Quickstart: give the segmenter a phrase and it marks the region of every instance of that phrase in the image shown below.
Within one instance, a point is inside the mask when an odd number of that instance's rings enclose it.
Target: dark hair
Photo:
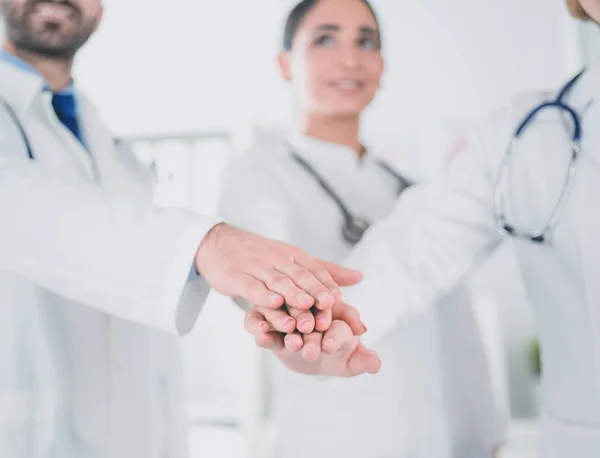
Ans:
[[[317,4],[320,0],[302,0],[292,9],[287,18],[284,30],[283,43],[283,49],[286,51],[291,51],[294,39],[299,27],[307,15]],[[375,20],[379,27],[379,23],[376,12],[368,0],[361,0],[369,9],[375,19]]]

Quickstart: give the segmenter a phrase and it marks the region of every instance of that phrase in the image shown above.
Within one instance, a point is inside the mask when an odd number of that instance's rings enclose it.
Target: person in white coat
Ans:
[[[507,107],[496,112],[473,133],[462,153],[453,160],[447,173],[438,181],[406,191],[392,215],[372,228],[346,261],[347,265],[360,266],[365,276],[361,284],[344,290],[344,298],[356,305],[370,324],[365,341],[376,342],[395,329],[395,323],[408,323],[408,318],[428,310],[440,295],[450,290],[470,270],[486,259],[503,242],[513,240],[528,297],[533,309],[540,337],[542,362],[542,399],[538,457],[543,458],[594,458],[600,455],[600,255],[600,213],[597,202],[600,184],[600,61],[595,61],[556,91],[518,96]],[[596,0],[567,0],[568,9],[577,16],[600,23],[600,3]],[[287,364],[296,364],[301,354],[277,354]],[[417,217],[406,212],[413,204],[422,208]],[[254,310],[252,321],[261,319]]]
[[[286,21],[282,50],[278,61],[283,77],[291,84],[299,110],[297,124],[289,135],[277,135],[233,156],[222,173],[219,214],[237,226],[298,245],[313,255],[336,262],[346,258],[362,233],[360,217],[372,222],[383,219],[392,211],[395,201],[409,185],[410,180],[377,159],[361,142],[359,131],[361,114],[378,92],[383,69],[379,25],[371,5],[365,0],[302,0],[291,11]],[[488,458],[504,440],[502,426],[496,407],[487,363],[469,295],[464,287],[459,287],[423,316],[406,326],[397,325],[384,338],[377,351],[386,361],[379,375],[348,380],[309,378],[293,373],[276,362],[269,365],[272,417],[275,427],[274,458],[368,457]],[[295,317],[298,329],[304,333],[304,353],[322,345],[318,333],[309,334],[316,324],[309,313]],[[290,350],[302,342],[298,333],[287,338]],[[275,325],[280,331],[293,329],[292,318],[288,327]],[[296,440],[299,434],[311,440]]]
[[[0,457],[15,458],[68,458],[72,457],[183,458],[188,452],[179,365],[175,335],[190,331],[201,308],[210,285],[222,293],[278,308],[285,301],[300,309],[317,306],[327,320],[341,284],[352,283],[361,278],[356,272],[314,259],[293,246],[235,229],[214,218],[174,209],[160,209],[152,206],[150,178],[128,150],[118,148],[88,99],[78,91],[70,75],[75,54],[99,25],[103,13],[100,0],[37,1],[33,0],[4,0],[1,4],[6,33],[0,64]],[[347,328],[344,335],[333,329],[332,335],[353,345],[353,374],[378,371],[379,359],[359,345]],[[343,309],[343,316],[359,334],[360,320],[351,309]],[[323,373],[348,375],[330,363]]]

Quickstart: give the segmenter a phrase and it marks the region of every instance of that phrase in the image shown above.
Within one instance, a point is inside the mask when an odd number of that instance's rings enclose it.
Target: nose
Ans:
[[[357,48],[354,44],[345,46],[341,49],[340,62],[344,67],[350,69],[354,69],[358,67],[360,63],[359,57],[359,53]]]

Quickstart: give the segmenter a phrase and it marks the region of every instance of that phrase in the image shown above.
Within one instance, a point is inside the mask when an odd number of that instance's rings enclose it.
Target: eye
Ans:
[[[358,40],[358,45],[362,48],[377,50],[379,49],[379,45],[377,41],[371,38],[367,37],[363,37]]]
[[[331,46],[333,45],[335,40],[333,36],[329,34],[319,36],[314,40],[314,44],[318,46]]]

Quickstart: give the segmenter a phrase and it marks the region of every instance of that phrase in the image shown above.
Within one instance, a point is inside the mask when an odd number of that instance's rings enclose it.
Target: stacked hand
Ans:
[[[356,310],[341,301],[341,287],[358,283],[362,277],[360,273],[310,256],[300,249],[284,242],[272,240],[219,223],[204,238],[196,256],[196,269],[215,290],[227,296],[240,297],[255,305],[247,314],[245,322],[246,329],[252,334],[260,347],[271,350],[289,369],[302,373],[345,377],[378,372],[381,363],[377,355],[365,348],[358,337],[367,331]]]
[[[360,320],[358,312],[353,308],[338,300],[332,309],[318,310],[314,312],[284,307],[275,310],[262,307],[255,307],[247,313],[245,321],[246,330],[254,335],[256,343],[259,347],[270,350],[280,361],[293,371],[306,374],[349,377],[367,373],[375,374],[380,370],[381,362],[377,355],[365,347],[358,337],[366,332],[366,327]]]

